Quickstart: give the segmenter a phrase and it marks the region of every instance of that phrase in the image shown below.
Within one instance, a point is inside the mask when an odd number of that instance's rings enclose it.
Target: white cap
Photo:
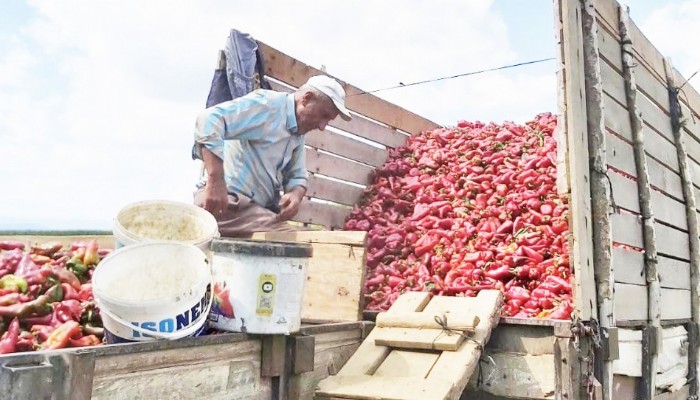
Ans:
[[[307,82],[307,84],[317,89],[326,95],[331,99],[338,110],[342,118],[347,121],[351,120],[351,115],[344,104],[345,96],[345,92],[342,86],[336,80],[324,75],[318,75],[310,78]]]

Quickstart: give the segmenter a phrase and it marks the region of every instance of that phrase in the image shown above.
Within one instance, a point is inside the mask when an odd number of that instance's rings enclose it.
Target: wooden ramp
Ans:
[[[436,296],[431,299],[427,292],[409,292],[401,295],[387,312],[378,315],[376,326],[337,375],[328,377],[320,382],[316,392],[316,400],[339,399],[364,399],[375,400],[408,399],[424,400],[435,399],[459,399],[476,366],[483,348],[490,336],[492,328],[498,324],[502,302],[502,293],[496,290],[481,291],[476,298]]]

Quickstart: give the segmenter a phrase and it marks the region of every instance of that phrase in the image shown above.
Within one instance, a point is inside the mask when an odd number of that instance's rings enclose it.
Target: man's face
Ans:
[[[319,98],[310,93],[306,93],[298,107],[297,118],[299,134],[305,134],[312,130],[317,129],[323,131],[329,122],[338,116],[339,112],[333,103],[329,99]]]

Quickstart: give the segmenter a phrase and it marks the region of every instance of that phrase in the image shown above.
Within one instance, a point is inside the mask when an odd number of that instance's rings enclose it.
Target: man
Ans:
[[[218,221],[220,234],[226,237],[250,237],[255,231],[294,230],[287,222],[296,215],[307,188],[307,172],[305,162],[304,135],[314,129],[324,130],[327,124],[340,114],[343,119],[350,120],[350,115],[344,104],[345,92],[338,82],[326,76],[313,76],[294,93],[284,93],[261,89],[256,90],[242,97],[222,103],[207,109],[198,116],[195,129],[195,157],[203,160],[206,173],[194,196],[195,204],[211,212]]]

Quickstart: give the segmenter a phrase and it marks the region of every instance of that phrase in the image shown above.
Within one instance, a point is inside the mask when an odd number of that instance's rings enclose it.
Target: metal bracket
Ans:
[[[604,360],[615,360],[619,359],[619,350],[618,327],[601,327],[601,353]]]
[[[91,398],[95,359],[95,355],[93,351],[59,352],[55,354],[26,354],[8,357],[0,367],[0,398],[4,399],[23,400],[48,399],[57,400],[86,400]]]

